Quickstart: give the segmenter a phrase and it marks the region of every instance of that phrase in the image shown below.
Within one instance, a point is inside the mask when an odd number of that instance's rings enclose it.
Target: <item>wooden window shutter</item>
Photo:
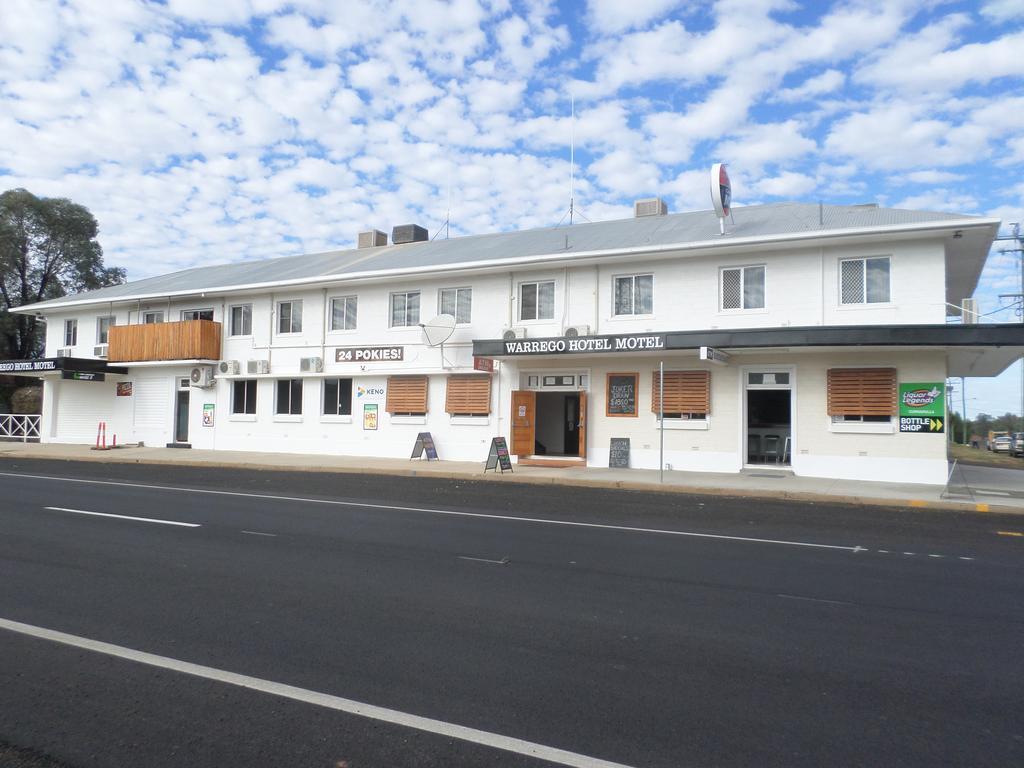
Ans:
[[[665,396],[664,413],[710,413],[710,371],[664,371]],[[652,397],[652,411],[658,414],[660,402],[660,380],[659,371],[655,370],[653,374]]]
[[[386,411],[393,414],[398,413],[427,413],[427,400],[428,380],[426,376],[403,376],[401,377],[390,377],[387,382]]]
[[[490,414],[491,377],[487,375],[471,375],[450,375],[447,380],[446,399],[446,412],[450,414]]]
[[[827,376],[827,408],[829,416],[891,416],[896,414],[897,404],[897,377],[895,368],[846,368],[842,369],[829,369]]]

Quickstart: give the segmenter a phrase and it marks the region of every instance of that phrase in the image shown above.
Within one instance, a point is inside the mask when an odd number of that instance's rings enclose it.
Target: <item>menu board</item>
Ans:
[[[412,454],[410,458],[413,459],[421,458],[425,454],[427,460],[437,460],[438,456],[432,436],[430,432],[422,432],[417,435]]]
[[[637,395],[638,373],[609,373],[607,377],[606,398],[606,415],[614,417],[635,417],[637,413]]]
[[[493,437],[485,465],[485,472],[492,469],[503,472],[506,471],[512,471],[512,466],[505,437]]]
[[[630,464],[630,438],[616,438],[610,438],[609,468],[629,468]]]

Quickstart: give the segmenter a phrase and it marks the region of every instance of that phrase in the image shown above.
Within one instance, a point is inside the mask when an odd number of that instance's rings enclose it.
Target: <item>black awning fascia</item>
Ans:
[[[705,346],[723,349],[740,348],[883,346],[904,347],[987,347],[1024,346],[1024,324],[931,324],[925,325],[823,326],[758,328],[752,329],[674,331],[664,332],[665,350],[692,350]],[[500,339],[473,340],[473,355],[481,357],[506,357],[504,341]],[[547,337],[529,340],[542,341],[557,339],[562,337]],[[614,336],[596,336],[595,338],[614,338]]]
[[[36,377],[55,371],[68,371],[106,373],[114,375],[127,375],[128,369],[122,366],[111,366],[105,360],[92,358],[56,357],[49,358],[39,358],[24,360],[0,360],[0,375]],[[27,364],[32,368],[14,370]]]

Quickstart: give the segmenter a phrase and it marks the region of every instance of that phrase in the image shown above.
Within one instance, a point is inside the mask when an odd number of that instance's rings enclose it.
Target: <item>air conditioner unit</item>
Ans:
[[[323,369],[323,359],[320,357],[308,357],[300,359],[300,372],[321,372]]]
[[[651,216],[663,216],[667,214],[667,204],[660,198],[639,199],[634,202],[634,214],[635,218]]]
[[[563,336],[571,338],[590,335],[590,325],[577,325],[575,326],[569,326],[564,329]]]
[[[73,352],[73,348],[62,348],[57,350],[56,357],[60,358],[71,357]]]
[[[214,385],[215,381],[214,374],[214,370],[212,366],[198,366],[192,368],[190,372],[190,382],[192,386],[203,388],[208,388]]]
[[[974,298],[965,298],[962,302],[962,322],[965,324],[977,324],[979,319],[979,307],[978,300]]]
[[[225,375],[238,375],[240,372],[240,365],[238,360],[224,360],[219,363],[218,369],[220,374]]]
[[[256,374],[268,374],[270,371],[270,365],[269,360],[247,360],[247,374],[253,375]]]
[[[103,358],[107,358],[108,348],[108,344],[102,344],[94,347],[93,353],[95,357]]]
[[[522,338],[525,338],[527,334],[527,329],[524,327],[512,327],[504,330],[502,338],[506,341],[511,341]]]

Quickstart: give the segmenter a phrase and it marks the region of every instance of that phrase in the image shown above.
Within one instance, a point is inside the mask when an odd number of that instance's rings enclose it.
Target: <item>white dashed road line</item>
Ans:
[[[511,753],[523,755],[574,768],[630,768],[625,765],[490,732],[364,703],[354,700],[166,657],[44,628],[0,618],[0,629],[159,668],[256,691],[337,711],[472,743]]]

